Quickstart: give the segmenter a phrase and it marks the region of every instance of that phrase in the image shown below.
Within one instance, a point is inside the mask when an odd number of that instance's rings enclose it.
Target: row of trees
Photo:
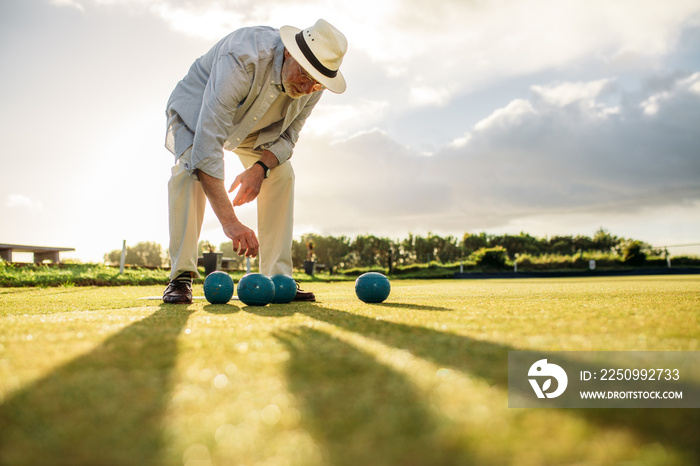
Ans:
[[[168,264],[168,251],[159,244],[154,242],[140,242],[133,246],[126,246],[125,264],[133,266],[144,267],[161,267]],[[223,253],[223,257],[230,258],[234,260],[240,268],[243,268],[245,260],[236,255],[233,251],[232,242],[223,243],[218,248],[207,241],[200,241],[198,245],[198,255],[201,257],[204,252],[215,251]],[[109,264],[115,265],[120,264],[122,251],[120,250],[114,250],[104,255],[104,261]]]
[[[363,235],[352,238],[344,236],[337,237],[307,234],[299,241],[294,241],[293,252],[294,265],[301,264],[308,254],[309,244],[313,244],[313,252],[318,262],[326,265],[330,270],[360,267],[393,267],[397,265],[403,266],[434,261],[441,263],[454,263],[471,257],[478,251],[487,248],[503,248],[511,260],[524,253],[532,256],[553,255],[572,255],[590,252],[611,253],[622,255],[632,246],[651,255],[659,255],[661,251],[652,251],[649,245],[640,241],[617,237],[601,227],[592,237],[579,235],[575,236],[555,236],[547,238],[538,238],[526,233],[497,235],[482,232],[477,234],[466,233],[460,238],[453,236],[442,236],[430,233],[425,236],[409,234],[406,238],[398,240],[370,235]]]
[[[481,249],[499,247],[503,248],[511,260],[521,254],[536,256],[551,254],[570,255],[593,252],[622,254],[632,246],[651,255],[660,255],[662,251],[652,251],[649,245],[636,240],[620,238],[601,228],[592,236],[555,236],[547,238],[538,238],[526,233],[497,235],[482,232],[477,234],[465,233],[461,238],[453,236],[441,236],[429,233],[425,236],[409,234],[405,239],[394,239],[369,235],[362,235],[351,238],[347,236],[328,236],[308,234],[293,243],[293,259],[295,267],[300,267],[311,254],[317,262],[325,265],[330,271],[358,267],[386,267],[403,266],[434,261],[442,263],[453,263],[468,258]],[[131,265],[159,267],[167,263],[167,253],[157,243],[145,242],[127,248],[126,263]],[[240,269],[244,267],[244,260],[234,254],[231,242],[225,242],[217,248],[226,257],[238,260]],[[119,264],[121,250],[115,250],[105,255],[105,262]],[[200,253],[213,248],[208,242],[202,241],[199,246]]]
[[[162,267],[167,260],[167,253],[160,244],[153,242],[141,242],[133,246],[127,246],[125,260],[125,264],[142,267]],[[104,255],[104,262],[115,265],[120,263],[122,250],[114,250]]]

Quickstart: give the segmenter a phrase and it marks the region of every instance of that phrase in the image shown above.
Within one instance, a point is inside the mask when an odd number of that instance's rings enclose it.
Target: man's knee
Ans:
[[[276,167],[271,172],[270,179],[275,179],[276,182],[279,182],[293,185],[295,180],[295,174],[291,164],[288,161]]]

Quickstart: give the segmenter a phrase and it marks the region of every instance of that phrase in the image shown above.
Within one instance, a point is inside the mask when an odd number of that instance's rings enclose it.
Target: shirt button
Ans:
[[[255,122],[256,121],[259,119],[256,117],[253,118]]]
[[[240,137],[237,137],[236,140],[239,141],[241,140]]]
[[[274,99],[274,94],[272,94],[271,93],[270,98]]]

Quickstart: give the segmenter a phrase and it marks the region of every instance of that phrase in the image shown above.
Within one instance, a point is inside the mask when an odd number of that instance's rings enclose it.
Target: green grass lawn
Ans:
[[[374,306],[356,300],[352,282],[305,284],[304,288],[316,292],[318,302],[248,307],[237,301],[221,306],[198,301],[191,305],[169,305],[137,298],[161,294],[163,286],[117,287],[0,288],[0,465],[351,465],[355,466],[475,464],[479,465],[614,464],[686,465],[700,463],[700,413],[695,409],[508,409],[507,356],[511,350],[649,350],[698,351],[700,335],[700,276],[574,279],[394,281],[388,301]]]

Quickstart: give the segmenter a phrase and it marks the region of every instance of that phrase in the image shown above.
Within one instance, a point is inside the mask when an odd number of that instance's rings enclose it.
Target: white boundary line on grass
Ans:
[[[144,300],[161,300],[164,298],[161,296],[146,296],[148,297],[143,297],[137,299]],[[207,299],[203,296],[193,296],[193,300],[204,300]],[[236,296],[232,296],[231,300],[236,300],[240,299]]]

